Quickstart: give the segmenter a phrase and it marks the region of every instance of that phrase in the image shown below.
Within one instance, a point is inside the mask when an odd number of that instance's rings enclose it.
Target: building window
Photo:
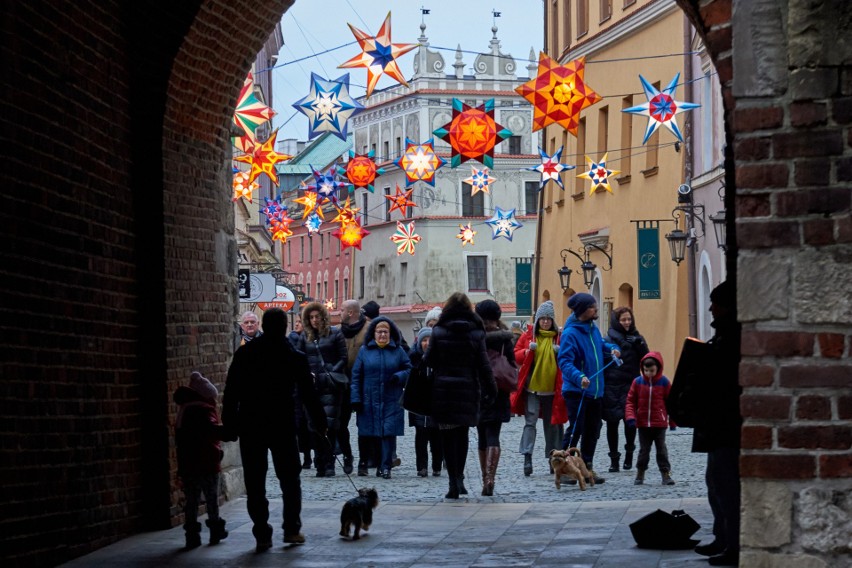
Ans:
[[[343,298],[348,300],[349,296],[349,280],[348,278],[344,278],[343,283]]]
[[[571,44],[571,11],[569,6],[567,0],[563,4],[562,14],[563,18],[563,37],[564,47],[569,47]]]
[[[576,154],[578,162],[583,162],[586,154],[586,118],[582,118],[578,120],[577,143],[577,152]],[[575,177],[575,194],[584,195],[584,185],[587,181],[583,178]]]
[[[400,136],[395,138],[394,149],[394,157],[396,157],[400,156],[402,152],[401,144],[401,140]]]
[[[400,291],[399,296],[403,297],[406,295],[407,285],[407,280],[408,262],[400,262],[400,282],[399,280],[400,287]]]
[[[525,213],[528,215],[536,213],[538,209],[538,193],[540,184],[536,181],[526,181],[524,184],[525,196]]]
[[[483,255],[469,255],[466,257],[467,263],[468,285],[468,291],[475,292],[488,292],[488,257]]]
[[[286,250],[287,258],[287,264],[289,267],[292,263],[292,257],[291,250],[292,240],[288,239],[287,244]]]
[[[391,200],[386,198],[390,196],[391,192],[389,186],[384,189],[384,194],[386,197],[384,205],[384,221],[390,221],[391,215],[390,216]]]
[[[462,216],[484,216],[484,193],[480,191],[473,196],[471,196],[472,187],[470,184],[462,182]]]
[[[599,4],[600,6],[600,22],[604,22],[610,18],[612,14],[612,0],[600,0]]]
[[[325,243],[324,239],[326,239],[324,235],[320,233],[318,236],[319,240],[319,255],[318,259],[322,259],[324,255]]]
[[[335,239],[336,241],[336,256],[340,257],[342,247],[340,239]]]
[[[598,155],[596,159],[601,159],[602,155],[607,152],[608,146],[608,106],[600,107],[598,112],[599,116],[598,121]]]
[[[305,260],[305,247],[304,245],[305,237],[301,237],[299,238],[300,246],[300,262],[304,262]]]
[[[515,135],[509,137],[508,144],[508,153],[514,155],[521,154],[521,136],[513,136]]]
[[[386,277],[386,264],[378,264],[378,274],[377,291],[376,296],[379,298],[383,298],[385,289]]]
[[[365,191],[362,195],[362,206],[361,210],[362,226],[367,226],[369,223],[369,216],[368,193]]]
[[[363,299],[365,296],[365,267],[361,266],[359,269],[359,299]]]
[[[376,149],[376,145],[377,144],[373,143],[371,145],[371,150],[375,155]]]
[[[339,307],[339,280],[336,279],[334,280],[333,299],[335,307]]]
[[[328,282],[327,280],[323,282],[323,300],[327,300],[329,299],[328,286]]]
[[[558,13],[559,11],[558,0],[552,0],[549,17],[548,18],[549,24],[548,28],[550,49],[551,53],[550,54],[554,59],[558,58],[560,50],[559,50],[558,27]]]
[[[313,241],[313,237],[308,237],[308,260],[311,261],[314,259]]]
[[[622,177],[630,175],[631,164],[633,124],[633,114],[622,112],[621,121],[621,153],[620,168]],[[633,95],[628,95],[622,99],[622,110],[633,106]]]
[[[306,284],[306,297],[310,298],[311,296],[311,283],[309,282],[307,283]]]
[[[384,140],[383,145],[383,151],[384,153],[380,161],[386,161],[390,159],[390,153],[389,142]]]
[[[577,36],[578,38],[588,33],[589,29],[589,11],[588,0],[577,0]]]

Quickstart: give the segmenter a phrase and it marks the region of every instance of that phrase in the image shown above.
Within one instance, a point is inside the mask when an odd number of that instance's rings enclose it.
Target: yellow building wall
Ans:
[[[675,151],[676,136],[663,127],[643,145],[642,140],[648,121],[647,117],[622,113],[622,108],[641,104],[647,100],[642,91],[639,74],[659,88],[664,88],[679,71],[683,83],[684,55],[652,59],[630,59],[665,54],[680,54],[684,51],[684,15],[675,5],[671,11],[640,29],[586,56],[585,82],[604,98],[581,112],[582,123],[578,139],[556,124],[544,130],[545,150],[551,154],[565,143],[562,162],[578,166],[563,176],[564,191],[551,182],[545,189],[539,256],[538,304],[549,297],[556,306],[557,318],[562,324],[570,313],[565,303],[573,291],[586,291],[579,260],[569,255],[567,264],[574,272],[571,278],[572,290],[562,293],[557,273],[562,264],[560,250],[565,248],[580,249],[582,245],[578,234],[597,229],[608,229],[612,252],[612,270],[600,272],[602,302],[612,301],[612,306],[630,305],[634,311],[638,328],[647,340],[650,348],[662,352],[668,375],[673,373],[682,342],[688,333],[687,263],[678,266],[671,260],[664,234],[674,229],[671,212],[677,203],[677,188],[683,181],[684,150]],[[632,220],[664,220],[659,225],[660,299],[639,299],[636,225]],[[591,181],[575,177],[588,169],[583,153],[597,162],[608,151],[607,169],[619,170],[621,182],[610,179],[612,193],[599,190],[590,196]],[[590,38],[598,33],[598,1],[590,3]],[[600,268],[606,267],[606,257],[594,250],[589,257]],[[573,38],[573,45],[561,62],[566,63],[574,58],[571,53],[582,43]],[[628,143],[622,138],[623,128],[629,125],[632,129]],[[683,100],[685,89],[681,86],[675,91],[675,100]],[[603,26],[612,25],[625,14],[617,13]],[[680,129],[684,131],[684,113],[677,116]],[[604,335],[610,323],[601,321],[600,326]],[[632,287],[632,297],[624,292],[626,286]],[[635,11],[649,2],[636,2]],[[560,14],[557,20],[560,24],[566,20]],[[559,10],[568,3],[558,2]],[[655,137],[660,145],[654,150]]]

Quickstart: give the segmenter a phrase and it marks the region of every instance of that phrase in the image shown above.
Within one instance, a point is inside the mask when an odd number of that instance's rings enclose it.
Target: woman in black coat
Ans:
[[[611,313],[610,326],[606,340],[618,346],[623,362],[621,366],[609,366],[604,372],[605,384],[602,416],[607,425],[607,439],[609,447],[609,456],[611,460],[610,472],[618,472],[621,455],[619,451],[619,423],[624,421],[626,398],[633,380],[640,375],[640,361],[649,351],[646,341],[636,328],[633,312],[629,307],[618,307]],[[625,459],[622,467],[626,470],[632,469],[633,455],[635,447],[636,427],[625,424]]]
[[[447,300],[437,323],[433,328],[430,345],[424,358],[425,365],[433,369],[434,377],[432,396],[432,417],[438,424],[441,431],[444,454],[449,480],[449,490],[445,497],[449,499],[457,499],[459,495],[468,493],[463,484],[463,475],[468,449],[468,429],[479,424],[481,401],[487,406],[496,398],[497,390],[486,352],[484,326],[481,319],[474,313],[471,302],[465,294],[456,292]]]
[[[511,416],[510,409],[510,393],[498,389],[496,397],[491,404],[482,404],[480,420],[477,426],[479,458],[483,482],[482,496],[492,496],[501,451],[500,436],[502,424],[509,422]],[[513,346],[513,335],[501,321],[502,312],[498,302],[489,299],[477,303],[475,310],[484,323],[486,334],[485,342],[487,351],[495,351],[505,357],[512,367],[517,369]]]

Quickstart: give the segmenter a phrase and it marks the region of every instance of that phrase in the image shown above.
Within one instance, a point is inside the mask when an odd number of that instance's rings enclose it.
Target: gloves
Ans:
[[[629,419],[625,421],[625,425],[629,427],[635,427],[636,425],[636,420],[634,419]]]
[[[535,351],[537,348],[537,343],[535,342],[530,342],[528,347],[530,351]]]
[[[353,402],[352,401],[351,406],[352,411],[358,414],[362,413],[364,408],[364,406],[362,402]]]

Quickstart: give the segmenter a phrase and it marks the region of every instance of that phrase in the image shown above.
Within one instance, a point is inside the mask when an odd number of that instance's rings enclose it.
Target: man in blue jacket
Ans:
[[[592,465],[602,421],[602,399],[604,392],[604,377],[602,371],[606,362],[621,355],[616,345],[604,341],[594,321],[599,317],[595,296],[585,293],[577,293],[570,297],[567,304],[572,311],[563,328],[557,360],[563,377],[562,395],[565,400],[570,424],[563,439],[563,449],[577,446],[580,439],[580,453],[596,483],[604,483],[604,479],[597,476]]]

